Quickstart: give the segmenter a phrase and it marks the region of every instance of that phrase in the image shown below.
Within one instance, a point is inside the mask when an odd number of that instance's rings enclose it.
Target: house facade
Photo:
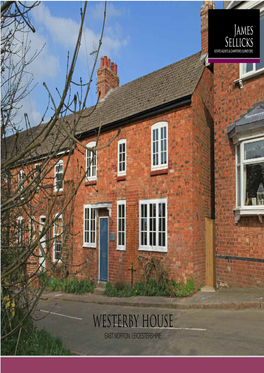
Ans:
[[[264,53],[262,48],[260,65],[219,64],[207,65],[208,41],[208,10],[214,8],[214,2],[204,2],[201,11],[201,51],[187,58],[121,86],[117,72],[117,66],[106,57],[102,57],[98,73],[98,106],[87,109],[76,131],[77,144],[72,154],[64,180],[60,181],[67,162],[67,154],[60,156],[50,171],[51,189],[60,189],[54,211],[63,205],[79,180],[79,170],[87,170],[87,176],[78,189],[71,214],[70,233],[67,238],[66,249],[62,251],[63,239],[60,226],[70,217],[68,209],[51,232],[46,233],[53,241],[52,248],[48,254],[51,261],[60,263],[61,250],[72,269],[84,264],[81,271],[76,270],[76,277],[105,282],[131,281],[132,274],[134,281],[144,278],[143,264],[151,258],[157,258],[172,279],[186,281],[193,277],[196,286],[204,287],[206,280],[206,242],[205,225],[206,219],[215,219],[216,280],[219,285],[238,286],[264,286],[264,233],[262,219],[264,213],[262,192],[264,161],[263,115],[264,89]],[[39,201],[38,213],[33,216],[40,229],[45,221],[45,212],[49,206],[48,202]],[[40,264],[48,270],[50,263],[45,263],[38,251],[30,258],[29,271]],[[226,9],[247,6],[249,2],[224,2]],[[82,146],[95,147],[99,126],[101,130],[96,155]],[[261,8],[261,29],[263,34],[263,2],[254,2],[253,6]],[[23,170],[17,170],[19,179],[23,180]],[[19,227],[23,224],[24,216],[20,216]],[[252,120],[246,117],[253,114]],[[112,141],[119,130],[119,135]]]

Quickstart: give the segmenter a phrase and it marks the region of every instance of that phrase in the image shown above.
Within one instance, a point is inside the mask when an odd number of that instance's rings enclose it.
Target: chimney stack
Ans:
[[[204,1],[203,5],[202,5],[200,13],[201,19],[201,42],[202,56],[205,56],[207,53],[208,55],[208,10],[211,9],[215,9],[215,3],[212,1]]]
[[[112,62],[110,62],[112,61],[106,57],[108,56],[105,56],[101,58],[101,60],[100,67],[97,72],[98,80],[97,84],[98,88],[98,97],[100,100],[104,98],[109,90],[110,88],[114,89],[118,87],[119,87],[119,78],[117,75],[117,65]],[[100,92],[100,97],[99,95]]]

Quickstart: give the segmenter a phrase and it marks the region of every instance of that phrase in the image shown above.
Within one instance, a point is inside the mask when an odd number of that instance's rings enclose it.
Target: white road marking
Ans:
[[[58,297],[62,295],[62,293],[58,293],[60,294],[56,294],[55,297]]]
[[[171,327],[173,328],[167,327],[150,327],[148,328],[147,329],[169,330],[181,330],[198,331],[206,331],[206,329],[198,328],[185,328],[181,327],[177,328]],[[137,326],[139,327],[132,326],[134,327],[128,327],[128,328],[136,328],[136,329],[140,328],[144,329],[142,328],[146,329],[146,328],[146,327]],[[120,327],[127,328],[126,326],[120,325],[122,326]],[[118,326],[118,324],[115,324],[115,326]]]
[[[71,316],[58,313],[54,312],[52,312],[45,310],[41,310],[42,309],[38,310],[38,311],[46,313],[50,313],[50,314],[59,316],[69,318],[78,320],[82,320],[82,318],[75,317]]]

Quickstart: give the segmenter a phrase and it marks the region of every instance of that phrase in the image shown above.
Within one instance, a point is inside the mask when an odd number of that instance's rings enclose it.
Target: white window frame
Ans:
[[[97,220],[97,216],[96,209],[91,206],[93,205],[87,204],[89,205],[84,205],[83,220],[83,247],[94,248],[96,248],[96,234]],[[88,235],[89,235],[88,240],[88,242],[85,241],[85,210],[88,209],[89,209],[89,218],[88,222],[89,226]],[[94,232],[95,234],[95,238],[94,242],[91,242],[91,232],[92,234],[91,225],[92,220],[91,217],[91,211],[93,208],[95,216],[94,218],[95,222],[95,228]]]
[[[124,251],[126,250],[126,200],[118,200],[117,203],[117,250]],[[124,233],[124,245],[120,245],[119,242],[118,238],[119,236],[119,232],[120,232]],[[119,231],[119,219],[124,219],[125,223],[124,224],[124,232],[123,231]],[[119,214],[119,206],[123,206],[122,205],[124,206],[124,217],[120,217]]]
[[[126,139],[120,139],[118,142],[118,160],[117,164],[118,170],[118,176],[125,176],[126,174],[127,163],[126,160],[127,156],[127,152]],[[120,145],[122,145],[125,144],[125,170],[121,171],[120,172],[119,167],[121,163],[119,157],[120,159]],[[123,161],[122,162],[123,164]]]
[[[34,177],[36,179],[35,184],[37,187],[37,191],[39,188],[37,180],[38,176],[40,177],[40,170],[38,171],[38,166],[39,168],[40,169],[40,165],[41,166],[39,163],[35,164]]]
[[[93,181],[97,180],[97,152],[94,153],[87,149],[86,150],[86,171],[88,171],[88,158],[88,152],[92,154],[90,165],[89,167],[90,175],[92,175],[93,159],[94,156],[95,158],[96,163],[95,166],[95,176],[88,176],[88,172],[87,173],[86,177],[86,181]],[[86,146],[89,148],[92,148],[96,146],[96,142],[95,141],[91,141],[93,142],[89,142]]]
[[[57,262],[60,263],[61,261],[61,259],[55,259],[55,253],[56,243],[56,239],[57,235],[55,235],[55,225],[58,220],[58,218],[62,217],[61,218],[62,224],[63,226],[63,217],[62,215],[57,213],[57,214],[54,215],[54,218],[57,218],[56,222],[53,223],[53,262]],[[61,253],[62,255],[63,238],[63,233],[60,237],[61,241]]]
[[[252,76],[264,73],[264,67],[260,69],[256,70],[256,63],[253,63],[253,70],[245,73],[243,71],[244,67],[244,63],[240,63],[239,66],[239,80],[241,81],[244,79],[249,78]],[[256,9],[259,2],[256,3],[258,4],[251,5],[253,4],[249,2],[248,7],[246,3],[245,5],[246,5],[248,9],[251,9],[256,7]],[[260,8],[260,17],[264,17],[264,6]]]
[[[35,218],[34,216],[30,216],[29,223],[29,242],[31,245],[32,241],[32,240],[35,234],[35,232],[33,232],[34,223],[35,225],[36,223]]]
[[[139,203],[139,251],[144,251],[163,252],[167,252],[168,250],[167,246],[168,228],[167,204],[167,198],[162,198],[164,199],[156,199],[140,200]],[[150,215],[150,204],[156,204],[156,242],[158,245],[158,237],[159,233],[158,228],[158,218],[159,220],[158,211],[158,207],[159,203],[165,203],[165,223],[166,227],[165,232],[165,246],[151,246],[149,243],[150,230],[149,229],[150,223],[149,225]],[[141,205],[147,205],[147,245],[143,245],[141,242]]]
[[[262,222],[262,217],[264,214],[264,206],[260,205],[245,205],[245,174],[244,169],[247,165],[252,164],[256,164],[264,162],[264,157],[260,158],[253,159],[247,160],[244,159],[244,150],[245,144],[258,141],[264,140],[263,134],[259,136],[250,137],[246,138],[236,143],[235,153],[236,171],[236,208],[234,209],[235,215],[235,220],[237,224],[241,216],[246,215],[250,216],[254,215],[258,215],[260,222]],[[238,147],[240,147],[240,159],[238,159]],[[240,194],[239,191],[239,181],[240,183]],[[240,198],[240,205],[239,202],[239,196]]]
[[[24,225],[23,220],[24,220],[22,216],[19,216],[17,219],[17,243],[18,247],[22,247],[23,245],[23,223]],[[21,232],[19,232],[19,222],[21,225]],[[20,238],[19,236],[20,233]]]
[[[57,175],[58,173],[56,171],[56,167],[62,165],[62,176],[64,172],[64,163],[62,159],[60,160],[59,161],[55,163],[54,170],[54,191],[56,192],[58,190],[57,187]],[[59,190],[59,191],[63,191],[63,187],[64,181],[62,178],[62,186]]]
[[[151,128],[151,169],[152,171],[166,169],[168,168],[168,122],[162,121],[164,122],[158,122],[152,125]],[[166,141],[166,164],[161,164],[161,128],[163,128],[166,127],[166,136],[167,134]],[[158,163],[157,165],[153,165],[153,140],[154,142],[153,135],[153,131],[155,130],[158,129]]]
[[[25,173],[23,169],[21,169],[20,171],[19,169],[18,178],[18,186],[19,192],[22,192],[24,190],[25,178]]]

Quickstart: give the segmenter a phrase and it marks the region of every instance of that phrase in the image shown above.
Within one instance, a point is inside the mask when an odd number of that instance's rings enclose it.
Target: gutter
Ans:
[[[188,95],[174,101],[160,105],[154,108],[148,109],[142,112],[134,114],[130,116],[120,120],[103,125],[100,132],[105,132],[131,123],[132,122],[142,120],[150,116],[154,116],[179,107],[191,104],[192,95]],[[100,126],[89,130],[76,135],[76,138],[81,139],[90,135],[94,135],[95,129],[96,131]]]

